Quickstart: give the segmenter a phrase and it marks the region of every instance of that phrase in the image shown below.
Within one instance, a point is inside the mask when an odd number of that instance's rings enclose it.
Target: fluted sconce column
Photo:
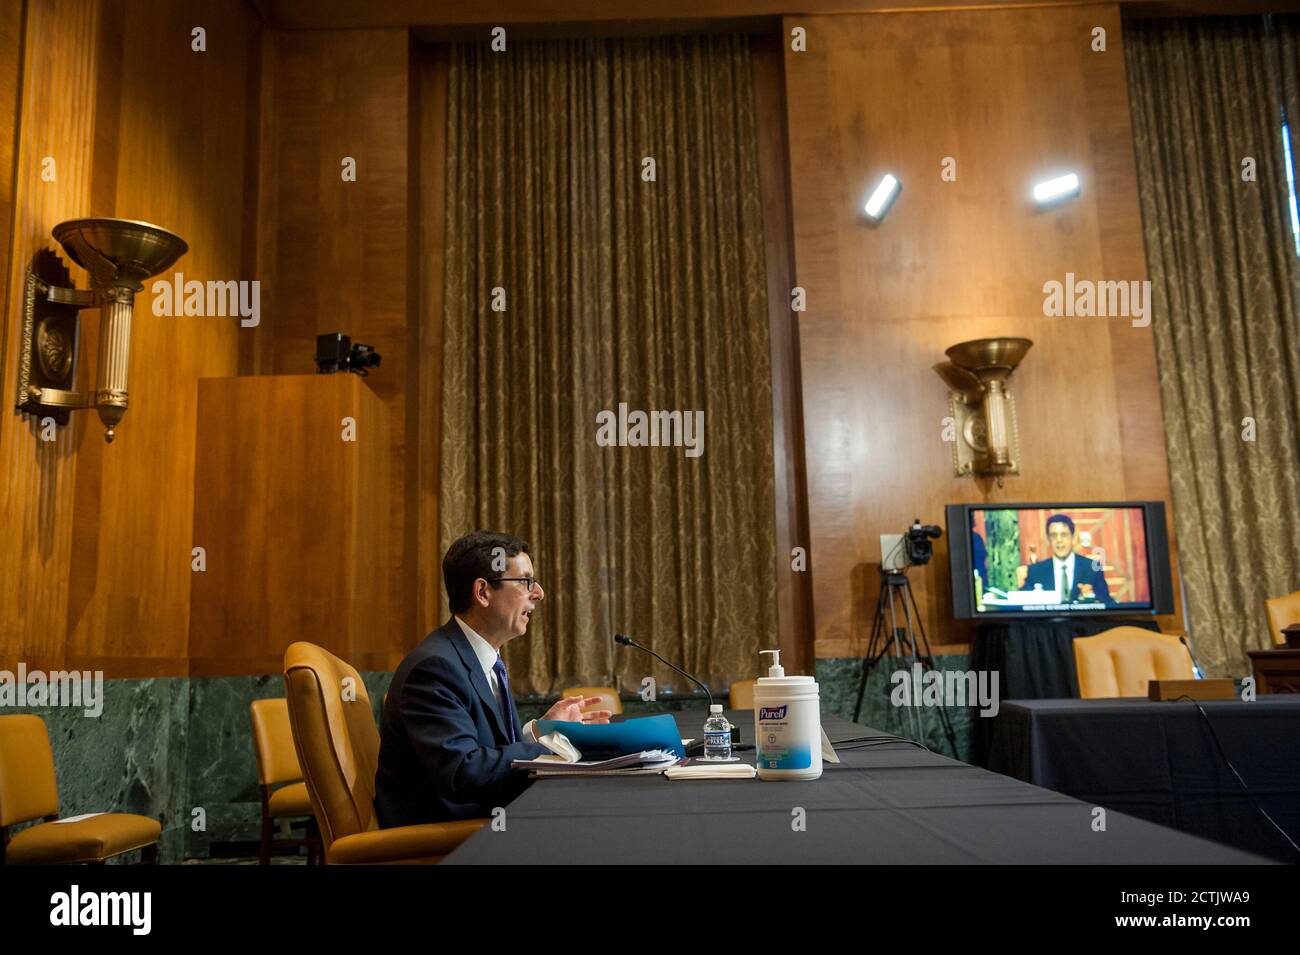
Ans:
[[[976,475],[995,477],[1000,486],[1006,474],[1020,474],[1018,434],[1014,400],[1008,388],[1009,379],[1032,345],[1032,341],[1024,338],[988,338],[961,343],[946,350],[949,361],[936,369],[949,387],[949,413],[954,422],[953,463],[955,476]]]
[[[85,291],[71,287],[70,277],[56,254],[45,250],[36,256],[25,286],[23,337],[18,380],[17,408],[33,414],[50,416],[59,424],[67,424],[69,412],[94,406],[106,428],[105,440],[110,443],[127,408],[132,314],[135,294],[143,290],[143,281],[171,267],[189,247],[175,234],[144,221],[96,218],[65,221],[51,231],[70,258],[88,272],[93,290]],[[95,388],[89,395],[73,390],[79,310],[98,306],[102,312]]]

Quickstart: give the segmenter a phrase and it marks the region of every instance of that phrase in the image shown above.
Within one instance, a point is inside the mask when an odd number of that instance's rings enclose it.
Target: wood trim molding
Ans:
[[[665,21],[678,21],[674,30],[698,28],[702,22],[798,16],[1062,7],[1089,5],[1087,0],[816,0],[621,0],[616,21],[609,20],[610,10],[607,0],[499,0],[487,20],[484,8],[457,0],[372,0],[363,4],[350,0],[253,0],[253,5],[268,27],[290,30],[307,30],[412,27],[487,27],[493,25],[562,24],[599,26],[602,36],[641,31]],[[1243,15],[1300,10],[1300,3],[1288,0],[1117,0],[1125,16]],[[423,37],[446,40],[449,36]]]

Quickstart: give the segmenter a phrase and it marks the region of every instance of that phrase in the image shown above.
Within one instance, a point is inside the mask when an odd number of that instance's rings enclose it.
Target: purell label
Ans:
[[[785,720],[787,711],[787,705],[782,705],[778,707],[760,707],[758,720]]]

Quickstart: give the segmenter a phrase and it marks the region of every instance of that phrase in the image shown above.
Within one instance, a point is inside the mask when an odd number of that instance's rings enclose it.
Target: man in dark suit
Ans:
[[[396,669],[383,710],[375,802],[380,825],[386,827],[490,816],[492,809],[507,804],[527,786],[527,774],[510,769],[513,759],[533,759],[550,751],[535,735],[535,720],[521,728],[500,651],[509,640],[522,636],[544,592],[535,578],[527,543],[511,535],[477,531],[455,541],[443,559],[443,576],[453,617],[412,651]],[[544,719],[578,722],[608,722],[612,713],[604,709],[581,713],[582,706],[598,703],[600,698],[569,697],[549,708]]]
[[[1110,596],[1104,574],[1089,558],[1074,552],[1075,540],[1075,527],[1071,518],[1063,514],[1055,514],[1047,521],[1047,533],[1052,556],[1030,565],[1023,589],[1032,591],[1037,583],[1045,591],[1057,593],[1060,604],[1076,602],[1100,603],[1112,608],[1115,602]]]

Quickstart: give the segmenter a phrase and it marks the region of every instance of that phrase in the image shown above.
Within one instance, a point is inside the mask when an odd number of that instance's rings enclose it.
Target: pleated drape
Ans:
[[[1153,293],[1155,335],[1180,562],[1189,622],[1203,666],[1218,676],[1250,673],[1246,650],[1272,646],[1262,601],[1300,588],[1300,275],[1291,227],[1281,121],[1283,101],[1289,98],[1291,122],[1300,121],[1300,105],[1295,102],[1298,54],[1294,21],[1282,18],[1272,32],[1261,18],[1201,18],[1140,21],[1125,25],[1127,65],[1147,258]]]
[[[449,73],[446,250],[440,501],[442,547],[472,528],[507,530],[527,538],[547,596],[526,637],[506,647],[515,690],[554,693],[567,684],[611,681],[630,691],[653,675],[659,692],[689,690],[672,671],[612,642],[613,632],[626,632],[724,691],[727,681],[756,673],[759,648],[776,645],[771,384],[762,225],[750,59],[744,36],[514,43],[502,54],[484,45],[453,46]],[[622,404],[630,411],[704,412],[703,455],[690,458],[685,447],[600,447],[596,416]]]

